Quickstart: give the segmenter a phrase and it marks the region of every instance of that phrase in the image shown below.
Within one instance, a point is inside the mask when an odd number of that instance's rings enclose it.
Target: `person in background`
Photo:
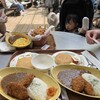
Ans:
[[[70,32],[78,32],[78,26],[77,28],[78,24],[78,16],[74,14],[70,14],[68,15],[67,15],[65,23],[65,31]]]
[[[5,23],[7,22],[7,17],[4,12],[4,8],[3,7],[2,2],[0,2],[0,36],[3,36],[6,32],[6,27]]]
[[[94,44],[96,42],[94,40],[95,39],[100,42],[100,29],[94,29],[94,30],[90,30],[86,32],[86,39],[88,44],[89,43],[89,44]],[[95,38],[93,39],[93,38]]]
[[[6,4],[8,8],[16,8],[16,12],[20,12],[20,16],[21,14],[22,16],[26,14],[25,13],[24,7],[21,3],[16,0],[5,0]]]
[[[78,34],[84,36],[85,36],[86,31],[89,29],[89,18],[87,17],[83,17],[82,22],[82,26],[80,29],[78,26],[79,22],[79,18],[78,15],[74,14],[68,14],[65,21],[65,31],[68,32]]]

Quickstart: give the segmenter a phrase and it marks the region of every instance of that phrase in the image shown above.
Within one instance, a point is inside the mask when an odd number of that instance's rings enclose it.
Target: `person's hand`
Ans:
[[[96,43],[95,42],[93,39],[93,38],[99,41],[100,41],[100,30],[98,29],[94,29],[96,30],[90,30],[86,32],[86,37],[87,43],[92,44]]]

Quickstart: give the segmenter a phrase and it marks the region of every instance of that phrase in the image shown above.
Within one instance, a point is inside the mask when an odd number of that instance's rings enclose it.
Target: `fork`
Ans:
[[[87,67],[88,66],[89,67],[98,69],[89,59],[85,57],[88,63]]]
[[[56,100],[69,100],[69,98],[67,92],[65,88],[61,86],[61,94],[59,98]]]

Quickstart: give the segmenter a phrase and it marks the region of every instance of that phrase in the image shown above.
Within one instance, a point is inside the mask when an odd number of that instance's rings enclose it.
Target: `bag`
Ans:
[[[94,13],[92,1],[90,0],[64,0],[64,1],[61,7],[60,14],[60,30],[63,31],[65,30],[65,24],[66,16],[69,14],[76,14],[77,15],[79,20],[78,24],[78,28],[81,28],[82,26],[82,21],[83,17],[88,17],[89,19],[89,29],[91,27],[93,16]]]

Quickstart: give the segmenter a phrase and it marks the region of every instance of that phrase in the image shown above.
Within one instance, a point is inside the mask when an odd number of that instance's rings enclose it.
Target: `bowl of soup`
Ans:
[[[6,34],[6,36],[5,41],[6,41],[8,45],[18,48],[23,48],[28,46],[29,44],[30,46],[31,41],[30,37],[24,33],[21,33],[17,32],[19,33],[15,32],[13,33]]]

